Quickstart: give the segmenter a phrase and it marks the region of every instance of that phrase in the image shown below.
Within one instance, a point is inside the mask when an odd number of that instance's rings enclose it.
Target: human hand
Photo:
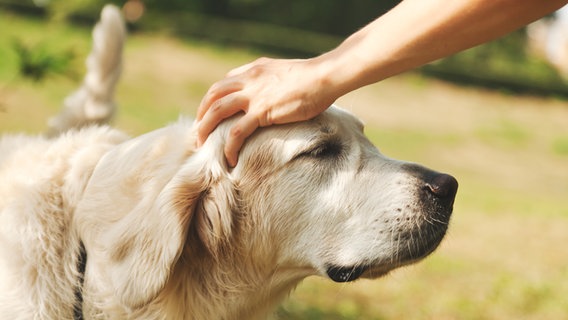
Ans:
[[[239,112],[246,113],[231,128],[224,150],[229,165],[236,166],[238,152],[245,140],[258,127],[310,119],[323,111],[341,95],[360,87],[370,84],[501,36],[565,5],[567,0],[488,1],[484,0],[448,2],[440,0],[405,0],[392,10],[378,18],[349,37],[337,48],[316,58],[304,60],[286,60],[262,58],[229,72],[226,77],[213,85],[202,100],[197,113],[198,126],[198,144],[202,144],[213,129],[223,120]]]
[[[231,128],[225,145],[224,152],[230,166],[236,166],[239,151],[245,140],[259,127],[300,121],[312,118],[325,110],[334,102],[338,95],[334,93],[325,74],[315,59],[295,60],[261,58],[253,62],[237,68],[229,72],[225,78],[213,84],[204,97],[197,111],[198,129],[198,145],[203,144],[208,136],[220,122],[239,112],[246,113]]]

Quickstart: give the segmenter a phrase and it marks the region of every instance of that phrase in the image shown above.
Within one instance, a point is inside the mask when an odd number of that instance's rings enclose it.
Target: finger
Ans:
[[[265,63],[270,60],[269,58],[261,57],[252,62],[246,64],[231,70],[227,73],[226,77],[233,77],[242,74],[246,72],[250,69],[257,65]]]
[[[237,165],[239,152],[246,139],[259,127],[259,123],[257,117],[248,113],[247,113],[235,123],[231,129],[224,148],[225,156],[229,165],[229,166],[233,167]]]
[[[198,137],[198,146],[202,145],[205,141],[210,133],[214,130],[221,121],[241,111],[245,110],[248,104],[248,100],[241,95],[236,93],[231,93],[213,102],[211,106],[207,111],[199,122],[197,131]]]
[[[238,67],[229,71],[226,75],[226,77],[234,77],[243,73],[250,69],[254,64],[254,62],[252,62]]]
[[[213,103],[223,97],[240,90],[243,88],[242,83],[233,78],[227,78],[219,81],[213,84],[208,91],[204,96],[198,108],[196,118],[198,121],[201,120]]]

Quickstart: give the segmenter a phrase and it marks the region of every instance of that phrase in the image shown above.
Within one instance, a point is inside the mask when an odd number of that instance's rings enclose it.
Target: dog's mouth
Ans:
[[[332,266],[327,267],[326,272],[330,279],[336,282],[348,282],[356,280],[369,268],[365,266],[346,267]]]
[[[360,278],[366,278],[375,279],[387,275],[388,273],[396,268],[407,263],[396,263],[396,264],[365,266],[364,265],[358,266],[345,267],[333,266],[329,266],[326,270],[328,277],[335,282],[341,283],[354,281]]]
[[[354,281],[362,277],[373,279],[381,277],[387,274],[394,269],[420,261],[431,253],[438,247],[445,235],[447,224],[441,224],[426,230],[409,232],[405,232],[398,235],[395,247],[396,256],[384,257],[369,263],[359,263],[355,265],[345,266],[331,264],[326,266],[326,273],[331,280],[341,283]]]
[[[396,264],[364,266],[365,265],[357,266],[345,267],[335,266],[331,266],[327,267],[326,272],[329,278],[335,282],[341,283],[354,281],[362,277],[365,278],[375,279],[387,275],[391,271],[408,263],[396,263]]]

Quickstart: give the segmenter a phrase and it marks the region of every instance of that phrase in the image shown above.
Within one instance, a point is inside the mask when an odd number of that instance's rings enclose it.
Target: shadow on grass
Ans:
[[[339,310],[322,310],[318,308],[310,306],[302,307],[301,306],[287,305],[287,306],[279,308],[275,315],[274,319],[281,320],[359,320],[363,319],[372,320],[385,320],[386,318],[379,315],[375,315],[371,318],[364,316],[358,312],[342,312]]]

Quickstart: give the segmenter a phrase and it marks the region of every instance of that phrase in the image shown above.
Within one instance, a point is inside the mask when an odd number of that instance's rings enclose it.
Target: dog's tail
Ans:
[[[93,48],[86,61],[87,73],[80,88],[64,99],[62,111],[49,121],[48,136],[56,136],[70,129],[83,127],[87,125],[108,123],[114,114],[116,107],[113,98],[116,84],[120,76],[121,70],[123,45],[126,37],[126,27],[119,8],[113,5],[106,5],[102,10],[100,20],[93,29]]]

